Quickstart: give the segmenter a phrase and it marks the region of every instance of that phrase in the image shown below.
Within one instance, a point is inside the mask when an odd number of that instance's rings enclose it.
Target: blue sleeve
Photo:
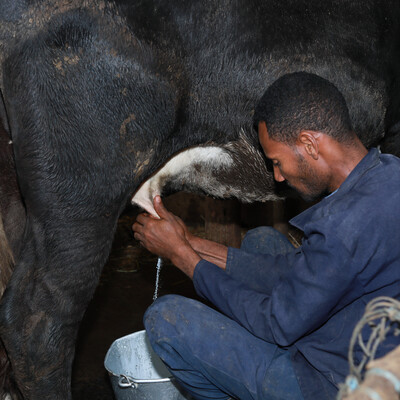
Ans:
[[[269,294],[254,290],[231,276],[217,266],[204,260],[200,261],[195,269],[193,280],[197,293],[210,301],[226,315],[236,321],[256,336],[281,346],[289,346],[304,335],[320,327],[333,313],[341,299],[349,290],[356,278],[357,274],[350,258],[342,243],[336,237],[332,236],[328,239],[322,233],[316,233],[304,241],[300,251],[296,252],[291,273],[279,280]],[[254,254],[254,261],[259,263],[262,257],[267,264],[273,265],[275,257]],[[363,295],[353,288],[359,285],[353,285],[352,296]]]
[[[286,254],[268,257],[262,254],[249,253],[241,249],[233,248],[229,247],[228,250],[226,268],[225,270],[228,275],[252,289],[266,294],[270,294],[277,283],[291,272],[296,253],[301,250],[294,249]]]

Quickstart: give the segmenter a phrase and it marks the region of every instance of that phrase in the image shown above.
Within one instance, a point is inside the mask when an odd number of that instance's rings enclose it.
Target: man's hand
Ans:
[[[153,200],[154,209],[160,217],[160,220],[146,213],[140,214],[132,227],[134,232],[134,236],[145,248],[161,257],[169,259],[180,269],[190,277],[192,277],[195,267],[201,258],[192,247],[189,242],[191,235],[182,220],[171,213],[165,208],[161,200],[160,196],[156,196]]]

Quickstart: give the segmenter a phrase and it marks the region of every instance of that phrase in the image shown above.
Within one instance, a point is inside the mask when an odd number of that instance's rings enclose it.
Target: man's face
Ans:
[[[311,165],[301,153],[301,146],[296,144],[292,146],[273,140],[269,138],[267,128],[265,122],[260,122],[258,127],[259,139],[265,154],[272,162],[275,181],[281,182],[286,181],[288,185],[300,193],[303,198],[308,201],[314,200],[328,193],[328,179],[324,174]]]

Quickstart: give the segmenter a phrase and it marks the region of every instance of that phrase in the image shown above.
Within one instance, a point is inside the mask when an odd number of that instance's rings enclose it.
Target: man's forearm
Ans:
[[[200,238],[196,236],[191,236],[189,240],[190,244],[197,253],[204,259],[214,264],[223,269],[225,269],[227,260],[228,247],[218,243],[205,239]]]

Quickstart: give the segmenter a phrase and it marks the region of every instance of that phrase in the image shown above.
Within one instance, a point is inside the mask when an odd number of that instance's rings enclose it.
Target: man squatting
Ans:
[[[232,248],[194,236],[180,219],[165,209],[158,195],[154,200],[154,207],[160,217],[159,221],[147,214],[140,214],[133,226],[135,238],[151,252],[168,259],[192,279],[197,293],[215,305],[217,311],[197,301],[174,295],[161,296],[146,312],[144,322],[151,344],[178,382],[196,399],[298,399],[313,400],[334,399],[348,372],[347,353],[352,332],[370,300],[381,295],[400,299],[400,160],[392,155],[382,154],[375,148],[367,151],[352,129],[348,109],[343,96],[333,84],[313,74],[299,72],[282,76],[268,88],[256,107],[254,121],[265,156],[272,161],[275,180],[285,181],[307,199],[324,198],[318,203],[291,220],[291,224],[305,232],[302,244],[297,250],[283,235],[268,226],[252,230],[246,234],[240,249]],[[381,345],[375,357],[380,357],[400,343],[399,336],[390,335]],[[361,359],[362,354],[360,349],[355,355],[356,361]]]

